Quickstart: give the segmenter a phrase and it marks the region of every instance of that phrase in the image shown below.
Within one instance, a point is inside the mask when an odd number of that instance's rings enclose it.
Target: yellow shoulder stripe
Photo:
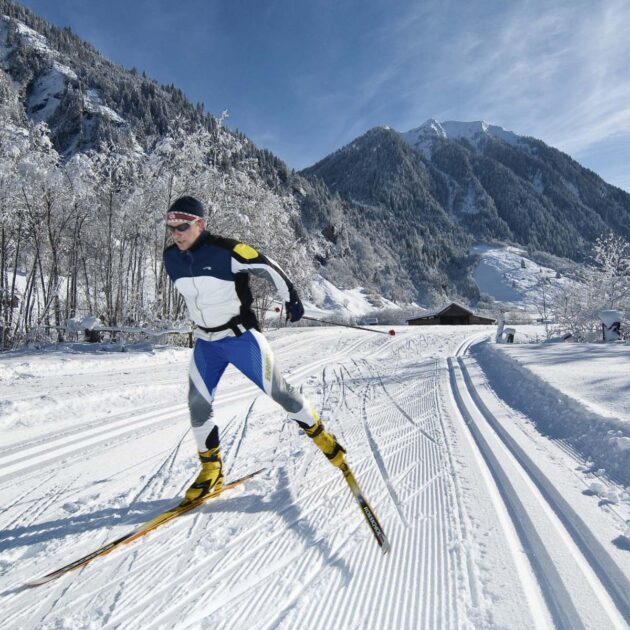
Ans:
[[[250,260],[255,258],[259,256],[259,253],[252,247],[244,243],[240,243],[235,246],[233,251],[239,255],[243,258]]]

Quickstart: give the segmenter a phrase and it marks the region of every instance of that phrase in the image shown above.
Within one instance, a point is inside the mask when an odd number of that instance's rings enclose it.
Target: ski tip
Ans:
[[[382,542],[381,547],[381,551],[383,555],[387,555],[391,550],[391,546],[388,540],[386,539]]]

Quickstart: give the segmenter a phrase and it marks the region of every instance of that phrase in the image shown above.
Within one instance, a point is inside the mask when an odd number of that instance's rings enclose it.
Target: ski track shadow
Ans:
[[[132,504],[125,508],[108,508],[93,512],[0,531],[0,550],[6,550],[59,540],[91,530],[108,528],[114,525],[127,525],[131,528],[152,518],[175,504],[172,498]],[[281,468],[276,490],[267,495],[247,494],[242,496],[219,498],[201,507],[198,512],[205,512],[209,515],[220,513],[255,513],[274,512],[280,515],[286,523],[288,529],[305,539],[305,545],[317,547],[326,565],[336,567],[341,571],[346,582],[351,578],[351,571],[344,561],[338,557],[326,540],[318,539],[315,529],[301,513],[290,492],[287,471]]]
[[[209,505],[204,507],[210,514],[219,512],[256,513],[270,512],[281,516],[288,530],[293,532],[304,540],[305,547],[317,549],[326,567],[334,567],[339,570],[345,583],[349,583],[352,573],[348,565],[332,548],[330,542],[320,537],[307,516],[303,516],[290,491],[290,486],[286,469],[282,466],[279,470],[278,482],[274,491],[267,495],[250,494],[223,500],[222,505],[214,504],[211,509]]]

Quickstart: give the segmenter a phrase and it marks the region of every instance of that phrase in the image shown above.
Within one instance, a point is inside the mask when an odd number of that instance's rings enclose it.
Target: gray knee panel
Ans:
[[[271,397],[289,413],[297,413],[304,407],[304,400],[300,393],[295,390],[284,378],[276,367],[274,366],[272,378]]]
[[[213,411],[212,402],[207,400],[197,389],[191,379],[189,383],[188,403],[190,412],[191,424],[194,427],[202,427],[213,415]]]

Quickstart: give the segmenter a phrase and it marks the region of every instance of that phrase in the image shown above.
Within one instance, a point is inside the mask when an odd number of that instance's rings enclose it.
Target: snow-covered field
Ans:
[[[188,428],[185,388],[190,350],[173,348],[131,349],[125,353],[87,352],[84,347],[0,356],[0,605],[3,628],[540,628],[549,627],[626,628],[630,622],[630,410],[630,345],[558,344],[495,346],[484,341],[495,333],[488,327],[399,327],[395,337],[339,328],[295,328],[271,332],[271,344],[291,383],[301,387],[348,449],[349,461],[393,545],[390,555],[382,556],[341,476],[275,405],[230,368],[217,391],[216,418],[220,426],[228,480],[264,466],[266,472],[234,491],[61,579],[33,590],[21,588],[25,581],[43,575],[113,539],[176,502],[197,470],[194,442]]]

